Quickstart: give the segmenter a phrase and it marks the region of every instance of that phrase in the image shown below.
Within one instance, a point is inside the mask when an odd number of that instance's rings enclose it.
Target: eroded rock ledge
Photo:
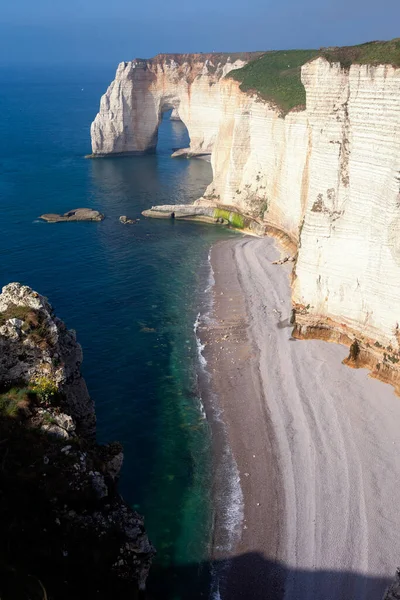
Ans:
[[[116,442],[102,447],[95,443],[95,417],[94,406],[80,372],[82,353],[74,332],[67,329],[62,321],[56,317],[46,298],[17,282],[4,287],[0,299],[0,525],[2,533],[0,543],[0,596],[6,600],[25,596],[42,598],[44,588],[49,597],[56,599],[89,598],[127,597],[144,586],[154,551],[146,535],[142,517],[132,510],[118,494],[117,480],[123,459],[122,446]]]
[[[77,208],[69,211],[63,214],[49,213],[41,215],[39,218],[47,222],[54,223],[61,222],[84,221],[101,221],[105,218],[103,214],[96,210],[85,208]]]

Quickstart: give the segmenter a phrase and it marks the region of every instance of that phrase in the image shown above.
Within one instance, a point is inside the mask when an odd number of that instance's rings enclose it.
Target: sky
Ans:
[[[377,39],[389,39],[400,36],[400,0],[196,0],[54,0],[0,0],[0,65],[24,65],[72,64],[111,65],[138,57],[150,57],[161,52],[184,52],[241,51],[299,48],[318,48],[322,46],[349,45]]]

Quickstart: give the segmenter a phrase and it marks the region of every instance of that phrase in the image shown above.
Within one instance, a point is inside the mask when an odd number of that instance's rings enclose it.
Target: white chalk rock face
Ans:
[[[233,69],[242,67],[254,55],[197,54],[199,55],[158,55],[154,59],[125,62],[118,66],[115,79],[101,99],[100,110],[91,126],[92,151],[94,155],[102,155],[120,153],[140,153],[154,151],[157,143],[157,133],[163,112],[173,109],[179,112],[179,117],[187,127],[191,142],[190,151],[194,153],[211,153],[220,120],[219,101],[219,80]]]
[[[293,112],[283,119],[275,107],[253,95],[246,94],[240,91],[238,82],[228,78],[221,83],[221,119],[211,159],[214,177],[204,196],[206,200],[211,200],[236,207],[253,217],[267,220],[270,225],[280,228],[297,241],[299,226],[306,200],[307,188],[308,133],[306,112]]]
[[[354,65],[346,71],[319,58],[302,68],[302,77],[307,93],[307,117],[309,133],[308,186],[307,201],[296,272],[297,276],[294,288],[294,301],[309,306],[310,316],[322,316],[379,341],[384,345],[398,346],[397,339],[400,320],[400,122],[400,70],[390,66]]]

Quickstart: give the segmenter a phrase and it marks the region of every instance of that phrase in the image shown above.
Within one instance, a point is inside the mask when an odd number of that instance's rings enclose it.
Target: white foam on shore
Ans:
[[[214,550],[228,556],[240,538],[244,515],[244,500],[238,467],[227,440],[226,428],[223,418],[223,411],[219,404],[217,395],[211,392],[207,403],[211,427],[213,422],[218,429],[223,441],[221,455],[214,458],[216,469],[214,477],[215,497],[218,503],[214,508],[218,515],[218,529],[215,533],[216,543]],[[209,272],[208,279],[208,284],[204,292],[205,296],[203,304],[203,311],[198,313],[194,325],[201,375],[210,383],[211,375],[207,368],[207,361],[203,354],[205,346],[201,341],[198,335],[198,327],[206,327],[216,323],[212,315],[214,301],[212,292],[215,284],[215,279],[211,261],[211,248],[208,257]],[[225,560],[211,569],[211,576],[210,600],[221,600],[220,587],[229,570],[229,560]],[[201,403],[202,410],[206,416],[203,404]]]
[[[223,509],[219,519],[220,538],[218,544],[215,549],[220,552],[227,553],[232,551],[241,534],[244,515],[244,499],[240,481],[240,477],[238,467],[231,450],[229,446],[225,446],[224,453],[217,474],[220,487],[219,496],[223,501]]]
[[[198,313],[194,325],[194,330],[195,336],[198,355],[199,363],[204,371],[207,364],[207,361],[202,353],[205,347],[205,346],[201,341],[197,333],[198,328],[201,321],[201,317],[200,313]]]
[[[214,547],[214,551],[229,557],[241,535],[244,516],[244,498],[240,483],[240,478],[238,468],[229,446],[226,445],[220,465],[218,467],[216,478],[218,482],[218,489],[217,494],[219,505],[215,508],[218,512],[218,520],[217,543]],[[211,568],[211,577],[210,600],[221,600],[221,596],[220,589],[224,587],[224,583],[229,577],[229,573],[231,562],[229,558],[221,561]]]
[[[211,291],[215,284],[215,280],[213,268],[211,262],[211,247],[208,254],[209,275],[208,278],[208,284],[206,290],[205,288],[205,293],[209,293]],[[211,303],[213,302],[212,295],[210,295]]]

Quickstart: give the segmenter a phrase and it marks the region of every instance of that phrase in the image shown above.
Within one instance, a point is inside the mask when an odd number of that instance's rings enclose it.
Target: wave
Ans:
[[[201,315],[199,311],[194,324],[194,330],[198,355],[199,363],[204,370],[207,364],[207,361],[202,353],[206,345],[202,343],[198,335],[197,336],[197,332],[200,322],[201,324]]]
[[[229,556],[241,534],[244,515],[244,502],[238,467],[228,442],[226,427],[223,416],[223,411],[219,404],[217,395],[210,390],[211,374],[207,368],[207,361],[203,354],[205,346],[199,336],[199,328],[210,326],[215,322],[213,315],[213,290],[215,283],[214,273],[211,262],[211,249],[208,255],[208,279],[202,302],[201,310],[197,315],[193,328],[195,333],[198,357],[198,363],[200,368],[199,380],[204,382],[206,389],[206,399],[207,417],[211,427],[214,450],[214,481],[213,486],[214,508],[213,552],[217,555]],[[229,573],[230,562],[228,558],[211,566],[211,584],[209,592],[209,600],[221,600],[221,590]],[[204,404],[200,401],[205,415]]]
[[[211,291],[215,284],[215,280],[214,273],[211,261],[211,247],[208,254],[209,275],[208,278],[208,284],[205,290],[205,294]],[[212,294],[211,296],[211,303],[212,301]]]

